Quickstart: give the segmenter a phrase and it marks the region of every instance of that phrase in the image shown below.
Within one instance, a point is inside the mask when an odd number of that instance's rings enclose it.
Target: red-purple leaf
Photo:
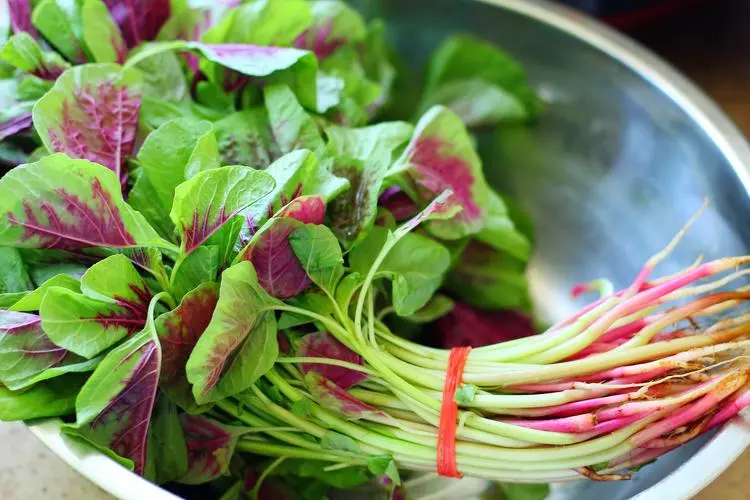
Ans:
[[[127,179],[126,160],[134,148],[141,102],[141,76],[136,70],[123,68],[113,64],[87,64],[64,71],[51,90],[40,99],[33,110],[34,124],[45,145],[52,152],[63,152],[74,158],[87,159],[105,166],[117,174],[124,187]]]
[[[293,231],[306,223],[322,224],[326,205],[320,197],[299,197],[287,204],[256,233],[248,246],[242,254],[242,259],[251,261],[255,269],[261,286],[274,297],[284,299],[298,295],[310,285],[311,281],[296,255],[288,239]]]
[[[359,365],[363,365],[363,360],[358,354],[347,347],[327,331],[309,334],[303,337],[297,349],[296,356],[301,357],[317,357],[337,360]],[[367,378],[364,373],[338,366],[315,363],[304,363],[299,366],[303,373],[314,371],[336,384],[342,389],[346,389]]]
[[[109,352],[81,390],[76,401],[77,421],[72,427],[76,433],[103,449],[107,449],[132,463],[134,472],[140,475],[144,474],[147,456],[148,432],[157,392],[161,360],[161,350],[155,333],[147,329]]]
[[[61,363],[70,353],[64,349],[53,344],[41,328],[41,321],[38,315],[7,311],[0,311],[0,383],[11,389],[17,389],[22,387],[31,379],[45,370]]]
[[[32,112],[25,112],[0,123],[0,141],[32,126]]]
[[[225,474],[228,468],[238,437],[248,430],[243,428],[223,425],[216,421],[202,416],[183,414],[181,420],[188,450],[188,472],[175,481],[186,484],[199,484],[211,481]]]
[[[26,32],[36,38],[39,35],[31,22],[31,6],[29,0],[8,0],[8,5],[12,31],[17,34],[22,32]]]
[[[186,375],[185,368],[188,359],[196,343],[207,327],[211,319],[218,300],[219,285],[212,283],[205,283],[186,295],[177,308],[157,318],[155,325],[163,350],[162,370],[160,386],[169,397],[180,406],[186,409],[192,409],[196,407]]]
[[[129,48],[133,48],[141,42],[155,39],[160,29],[170,17],[170,0],[104,0],[112,16],[119,26]]]
[[[380,196],[378,202],[379,206],[386,208],[393,216],[395,220],[399,222],[408,219],[413,216],[419,211],[419,207],[402,189],[397,186],[393,186],[384,190]]]
[[[120,193],[119,183],[111,172],[98,165],[82,160],[71,160],[63,155],[50,155],[35,163],[16,168],[0,179],[0,244],[31,248],[50,248],[69,250],[100,246],[110,247],[159,246],[167,245],[145,221],[141,215],[125,204]]]
[[[463,302],[456,302],[453,309],[449,313],[438,320],[435,325],[439,336],[440,346],[446,349],[465,346],[479,347],[530,336],[535,333],[531,319],[525,314],[512,310],[488,311],[477,309]]]
[[[447,205],[462,207],[461,212],[447,220],[433,221],[428,229],[438,237],[445,239],[456,239],[475,233],[481,229],[484,223],[489,194],[489,190],[483,177],[481,162],[465,127],[459,118],[451,111],[443,106],[434,106],[420,118],[411,141],[390,174],[406,170],[409,180],[405,186],[424,203],[430,202],[439,194],[449,189],[452,193]]]
[[[305,381],[308,389],[316,402],[325,408],[336,412],[343,415],[351,420],[356,420],[360,419],[372,421],[389,425],[393,425],[394,420],[386,413],[357,399],[330,380],[321,375],[315,371],[308,371],[305,376]]]

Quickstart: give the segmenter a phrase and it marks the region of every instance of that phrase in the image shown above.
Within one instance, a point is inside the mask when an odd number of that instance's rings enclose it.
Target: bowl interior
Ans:
[[[576,283],[599,277],[610,278],[618,288],[628,285],[648,257],[660,250],[709,197],[711,204],[658,272],[665,275],[691,264],[700,255],[707,259],[745,253],[750,248],[748,148],[734,128],[699,91],[641,48],[599,26],[568,12],[566,22],[535,3],[506,0],[464,2],[425,0],[362,0],[359,6],[368,16],[386,18],[389,36],[410,68],[421,68],[443,38],[456,32],[469,33],[495,43],[521,61],[546,104],[542,117],[535,126],[508,126],[478,138],[489,181],[502,192],[511,194],[535,221],[536,251],[530,271],[533,294],[541,316],[553,321],[580,304],[571,300],[569,290]],[[646,489],[676,469],[705,444],[706,439],[693,442],[641,471],[633,481],[607,484],[587,483],[574,497],[628,498]],[[599,33],[608,40],[596,40]]]

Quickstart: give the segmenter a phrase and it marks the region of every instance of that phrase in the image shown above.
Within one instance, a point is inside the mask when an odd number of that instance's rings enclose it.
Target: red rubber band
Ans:
[[[437,472],[440,476],[456,478],[463,477],[457,468],[456,457],[456,430],[458,407],[455,398],[457,387],[462,381],[464,369],[471,347],[456,347],[451,350],[447,369],[442,398],[442,402],[438,432],[437,449]]]

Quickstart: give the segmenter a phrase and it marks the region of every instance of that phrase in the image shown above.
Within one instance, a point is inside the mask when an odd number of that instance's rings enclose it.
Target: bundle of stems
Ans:
[[[740,287],[725,291],[746,274],[750,257],[726,258],[693,265],[673,275],[651,280],[651,273],[681,238],[681,232],[665,250],[651,258],[631,285],[617,292],[603,279],[579,286],[573,292],[599,291],[602,297],[538,335],[470,350],[457,394],[455,462],[462,475],[512,482],[552,482],[587,477],[599,480],[623,480],[644,464],[727,421],[750,403],[750,365],[744,352],[750,345],[750,314],[743,312],[750,290]],[[342,307],[336,306],[336,320],[286,305],[282,310],[312,317],[318,326],[365,361],[361,364],[331,358],[282,356],[257,385],[246,393],[218,403],[215,414],[259,431],[239,440],[237,450],[277,458],[265,474],[288,458],[327,461],[326,470],[367,465],[368,457],[389,456],[400,469],[435,472],[443,392],[451,351],[418,345],[391,332],[382,319],[389,309],[376,310],[376,287],[378,259],[361,289]],[[368,379],[347,391],[317,379],[323,391],[312,386],[302,367],[310,363],[346,368],[366,375]],[[343,446],[325,444],[330,433],[345,437]]]

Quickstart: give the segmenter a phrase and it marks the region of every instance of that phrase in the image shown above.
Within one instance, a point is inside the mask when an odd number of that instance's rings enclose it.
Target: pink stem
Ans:
[[[744,371],[730,373],[711,393],[707,394],[697,401],[686,406],[675,413],[637,433],[629,439],[632,444],[639,447],[655,438],[672,431],[702,416],[708,411],[714,408],[717,404],[730,395],[746,382],[747,376]]]
[[[522,415],[528,417],[558,416],[561,417],[577,415],[588,412],[592,409],[602,406],[624,402],[632,399],[631,394],[618,394],[616,395],[606,396],[567,403],[555,406],[524,410]]]
[[[539,420],[517,420],[513,419],[499,420],[500,422],[538,430],[569,433],[579,433],[588,432],[594,430],[596,425],[596,420],[593,414],[592,413],[562,418]]]
[[[725,422],[729,419],[736,415],[746,407],[750,406],[750,388],[746,387],[736,393],[728,403],[715,414],[709,422],[706,428],[706,431],[711,429]]]

